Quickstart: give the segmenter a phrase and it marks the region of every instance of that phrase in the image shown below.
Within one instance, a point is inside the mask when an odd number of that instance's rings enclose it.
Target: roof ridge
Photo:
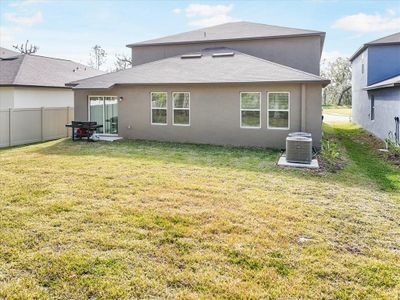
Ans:
[[[400,32],[395,32],[395,33],[379,38],[366,43],[363,45],[367,45],[372,44],[380,40],[388,38],[393,36],[396,35],[400,34]]]
[[[25,59],[25,55],[19,55],[23,58],[21,58],[21,62],[19,63],[18,70],[15,75],[14,78],[13,82],[11,83],[15,84],[17,83],[17,79],[19,76],[21,72],[23,62]]]

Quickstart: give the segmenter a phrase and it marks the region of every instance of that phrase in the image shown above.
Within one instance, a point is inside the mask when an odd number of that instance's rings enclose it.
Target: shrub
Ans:
[[[337,170],[341,169],[341,157],[340,152],[338,146],[335,142],[328,140],[322,140],[322,145],[321,143],[322,149],[320,155],[323,161],[323,163],[326,169],[330,171],[334,172]]]

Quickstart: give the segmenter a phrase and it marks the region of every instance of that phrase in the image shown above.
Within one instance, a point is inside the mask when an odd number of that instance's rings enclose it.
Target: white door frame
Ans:
[[[118,104],[118,96],[108,95],[88,95],[88,101],[87,99],[88,109],[88,119],[90,122],[90,98],[93,97],[101,97],[103,102],[103,133],[102,133],[98,135],[105,136],[118,136],[118,131],[120,130],[117,130],[117,134],[112,134],[104,133],[105,129],[105,97],[115,97],[117,101],[117,106]],[[118,115],[118,110],[117,113]],[[119,124],[119,121],[118,122]]]

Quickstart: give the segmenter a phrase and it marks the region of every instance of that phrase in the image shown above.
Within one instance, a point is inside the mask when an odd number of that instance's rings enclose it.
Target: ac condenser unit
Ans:
[[[312,160],[312,138],[304,136],[288,136],[286,139],[286,160],[289,162],[305,163],[309,164]]]

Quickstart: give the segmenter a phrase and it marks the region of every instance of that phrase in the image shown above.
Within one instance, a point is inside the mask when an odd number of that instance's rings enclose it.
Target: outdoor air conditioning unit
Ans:
[[[311,134],[307,133],[303,133],[294,133],[290,134],[286,139],[286,159],[288,162],[303,163],[307,164],[311,163],[312,159],[312,141]]]

